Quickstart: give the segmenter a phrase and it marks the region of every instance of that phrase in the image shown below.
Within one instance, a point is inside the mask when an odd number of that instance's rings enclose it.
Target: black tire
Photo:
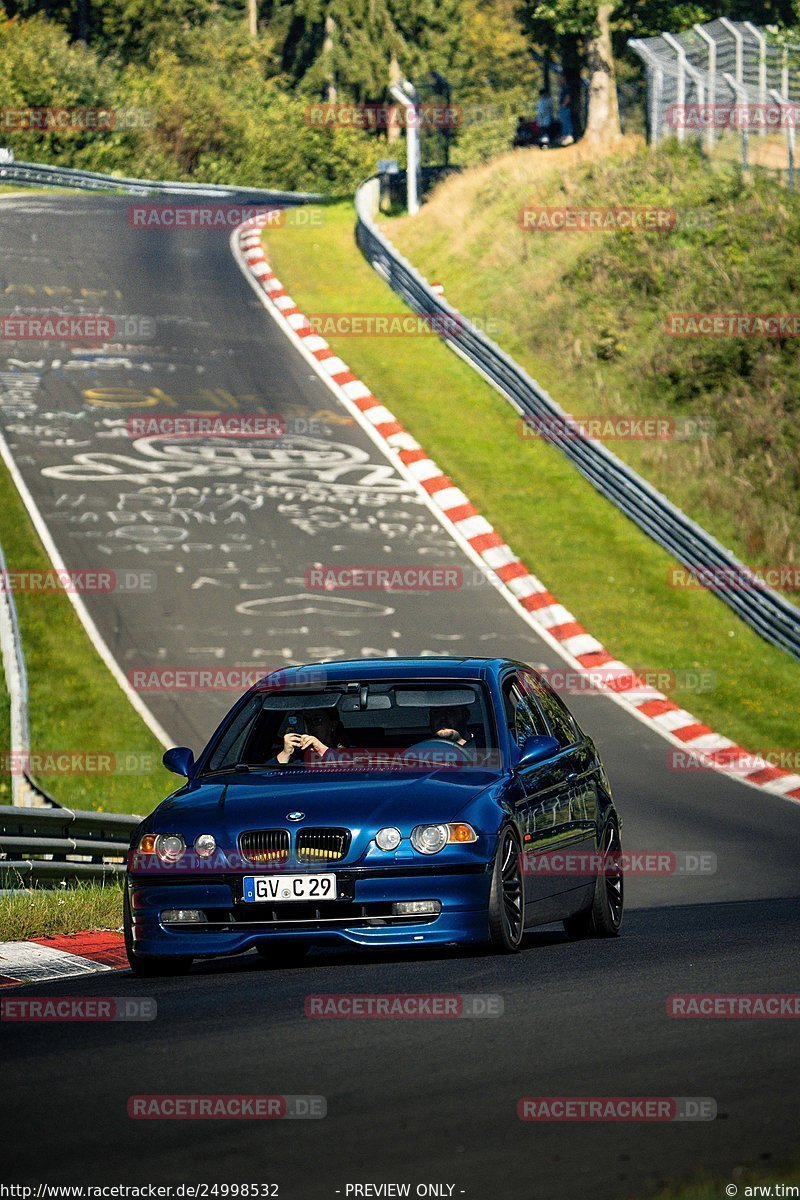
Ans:
[[[618,937],[622,923],[624,910],[624,880],[621,865],[612,862],[605,870],[602,866],[595,881],[592,903],[587,909],[563,921],[565,931],[572,941],[591,937]],[[609,821],[603,840],[603,856],[604,864],[608,855],[618,856],[622,853],[618,827],[614,821]]]
[[[129,890],[126,882],[123,904],[123,926],[125,950],[131,970],[137,977],[160,977],[185,974],[190,970],[193,960],[191,956],[171,956],[167,958],[143,955],[135,950],[133,944],[133,932]]]
[[[300,965],[304,960],[309,947],[305,944],[271,943],[260,943],[255,946],[258,953],[270,966],[277,968],[288,968]]]
[[[498,953],[518,953],[523,942],[525,909],[524,894],[524,884],[519,843],[512,829],[507,826],[501,831],[493,868],[488,911],[490,943]]]

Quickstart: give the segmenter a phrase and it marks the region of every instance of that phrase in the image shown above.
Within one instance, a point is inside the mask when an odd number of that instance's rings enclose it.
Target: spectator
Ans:
[[[560,145],[565,146],[574,143],[574,131],[572,119],[572,97],[568,85],[565,80],[561,86],[559,98],[559,117],[561,128],[561,134]]]
[[[536,120],[538,129],[539,146],[549,146],[551,129],[553,122],[553,106],[552,99],[547,88],[541,88],[536,113]]]

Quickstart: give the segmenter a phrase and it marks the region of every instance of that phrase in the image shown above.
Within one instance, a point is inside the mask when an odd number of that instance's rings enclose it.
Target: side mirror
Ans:
[[[525,741],[521,749],[520,757],[517,764],[517,768],[528,767],[544,761],[554,756],[559,749],[559,743],[555,738],[543,735],[531,735]]]
[[[193,752],[190,748],[183,746],[179,746],[168,749],[162,757],[163,765],[172,772],[181,776],[189,777],[194,767],[195,763]]]

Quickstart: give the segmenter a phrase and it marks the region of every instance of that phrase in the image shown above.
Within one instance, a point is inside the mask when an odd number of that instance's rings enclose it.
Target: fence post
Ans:
[[[738,101],[743,92],[746,110],[745,117],[741,127],[742,149],[742,167],[745,171],[749,169],[749,164],[748,147],[749,141],[748,137],[749,131],[749,101],[747,93],[742,84],[737,81],[728,73],[724,73],[723,77],[733,91],[736,96]]]
[[[693,29],[707,45],[708,61],[707,60],[708,100],[710,112],[710,121],[705,130],[706,147],[709,153],[713,151],[716,135],[715,115],[716,92],[716,54],[717,48],[716,43],[706,29],[701,24],[694,24]]]
[[[759,130],[760,136],[766,136],[767,130],[765,120],[767,94],[766,38],[762,31],[757,28],[751,21],[745,21],[745,26],[752,35],[758,41],[759,47],[758,76],[759,102],[762,108],[762,123]]]
[[[685,141],[686,81],[686,54],[680,43],[669,33],[662,33],[662,40],[672,49],[676,52],[677,60],[677,93],[676,106],[680,115],[677,132],[677,139],[680,145]]]
[[[693,79],[696,88],[699,107],[703,109],[705,90],[703,76],[700,70],[688,61],[685,48],[674,36],[668,33],[663,33],[663,38],[678,54],[679,69],[684,73],[679,78],[679,93],[683,83],[683,114],[685,119],[686,107],[685,98],[685,78],[687,74]]]
[[[743,36],[740,30],[726,17],[721,17],[718,22],[733,36],[735,43],[735,76],[737,83],[741,85],[743,82]]]
[[[778,103],[781,115],[781,120],[783,124],[784,105],[787,105],[789,110],[786,114],[786,131],[787,143],[788,177],[787,183],[789,192],[794,192],[795,160],[795,139],[794,116],[791,104],[786,93],[782,94],[775,89],[770,89],[770,96]]]

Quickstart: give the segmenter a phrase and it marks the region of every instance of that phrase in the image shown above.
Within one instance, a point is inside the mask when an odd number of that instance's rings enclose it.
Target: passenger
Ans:
[[[303,711],[302,716],[307,732],[299,733],[290,727],[283,736],[283,748],[268,765],[300,765],[304,763],[306,754],[310,754],[312,763],[316,758],[323,759],[331,749],[342,748],[344,732],[337,710],[333,708]]]

